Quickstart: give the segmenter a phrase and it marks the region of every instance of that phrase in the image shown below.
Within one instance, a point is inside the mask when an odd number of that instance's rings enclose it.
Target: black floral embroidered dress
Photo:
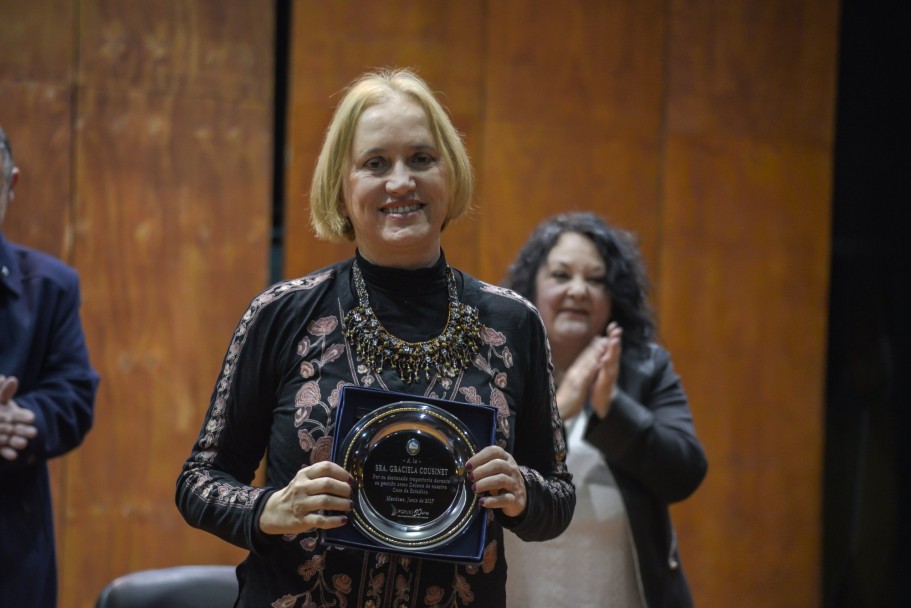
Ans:
[[[515,294],[455,271],[460,301],[478,308],[484,342],[472,365],[454,378],[439,377],[406,385],[388,368],[379,377],[366,369],[341,333],[344,314],[358,303],[350,281],[353,258],[304,277],[274,285],[253,300],[234,332],[198,439],[178,479],[176,501],[187,522],[251,551],[239,568],[241,587],[239,606],[303,608],[326,606],[476,606],[486,608],[505,606],[506,567],[502,547],[503,525],[524,540],[545,540],[560,534],[570,522],[576,498],[564,462],[565,443],[556,409],[543,324],[536,310]],[[482,565],[470,566],[327,546],[321,543],[318,531],[290,536],[270,536],[259,531],[256,522],[269,494],[287,485],[300,468],[329,458],[335,432],[333,415],[341,388],[346,383],[492,406],[498,409],[497,442],[511,453],[523,468],[528,494],[528,511],[519,522],[492,510]],[[265,488],[250,485],[261,460],[268,453]],[[433,271],[445,277],[445,259]]]

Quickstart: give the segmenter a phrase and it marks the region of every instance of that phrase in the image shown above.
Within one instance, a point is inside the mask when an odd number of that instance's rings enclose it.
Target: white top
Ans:
[[[590,414],[583,412],[566,422],[567,444],[567,466],[573,477],[577,498],[573,519],[564,533],[555,539],[544,542],[524,542],[508,531],[503,531],[508,572],[507,585],[507,601],[509,608],[552,608],[556,606],[572,606],[576,608],[642,608],[646,605],[641,590],[629,523],[620,491],[602,453],[582,439]]]

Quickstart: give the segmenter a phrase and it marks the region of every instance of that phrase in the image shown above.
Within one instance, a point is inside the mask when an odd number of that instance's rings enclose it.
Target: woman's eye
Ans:
[[[387,165],[385,159],[377,157],[368,160],[364,163],[364,167],[372,171],[376,171],[384,169]]]
[[[431,165],[437,160],[431,155],[427,153],[418,153],[413,156],[411,161],[414,166],[423,167]]]
[[[606,284],[606,277],[600,276],[602,277],[592,277],[588,279],[588,282],[594,285],[601,286],[607,285]]]
[[[558,280],[565,280],[569,278],[569,276],[566,272],[562,271],[554,271],[551,273],[551,277]]]

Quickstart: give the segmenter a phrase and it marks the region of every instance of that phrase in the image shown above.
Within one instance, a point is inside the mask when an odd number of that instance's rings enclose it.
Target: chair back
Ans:
[[[238,584],[234,566],[220,565],[183,565],[172,567],[137,571],[123,575],[110,582],[101,592],[96,603],[96,608],[197,608],[203,606],[207,608],[233,608],[238,594]]]

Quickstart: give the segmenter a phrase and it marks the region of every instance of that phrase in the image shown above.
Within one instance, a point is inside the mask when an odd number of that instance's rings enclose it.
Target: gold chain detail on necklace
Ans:
[[[365,282],[356,260],[351,268],[359,305],[345,314],[343,335],[353,344],[359,358],[375,374],[379,375],[387,364],[396,369],[403,382],[409,384],[414,383],[421,371],[428,382],[436,373],[452,378],[471,363],[482,345],[481,328],[477,309],[458,300],[453,270],[447,264],[446,271],[448,294],[448,316],[446,325],[442,333],[434,338],[421,342],[407,342],[391,334],[383,327],[370,306]]]

